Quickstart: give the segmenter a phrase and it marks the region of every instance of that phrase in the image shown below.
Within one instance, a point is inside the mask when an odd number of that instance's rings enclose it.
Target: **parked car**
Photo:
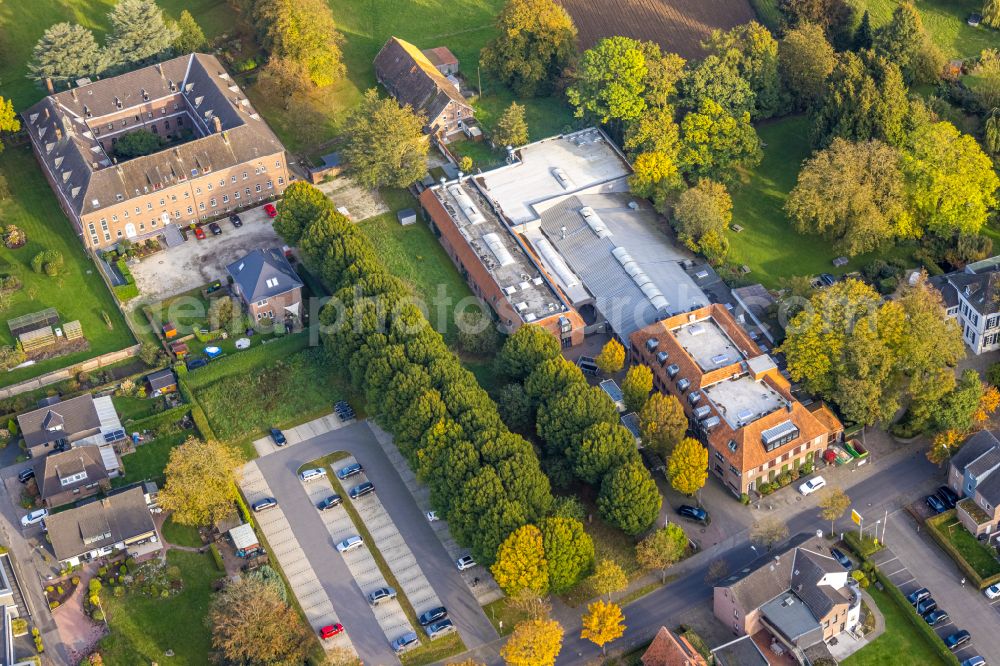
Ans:
[[[424,514],[429,522],[435,522],[439,520],[439,518],[436,511],[428,511]]]
[[[707,512],[705,509],[688,505],[681,505],[676,508],[677,514],[685,518],[698,522],[707,524],[709,521],[709,517]]]
[[[1000,597],[1000,584],[994,584],[984,589],[984,593],[987,598],[991,600],[995,599]]]
[[[286,443],[286,438],[280,429],[274,428],[270,428],[270,434],[273,441],[276,446],[284,446]]]
[[[456,564],[459,571],[463,571],[470,568],[476,566],[476,562],[474,560],[471,555],[466,555],[461,557],[456,560]]]
[[[21,518],[21,523],[24,528],[38,523],[48,516],[48,510],[43,508],[42,509],[38,509],[27,514]]]
[[[916,607],[917,614],[924,615],[937,608],[937,602],[932,596],[919,601]]]
[[[304,482],[310,482],[325,477],[326,474],[324,470],[319,468],[310,468],[302,471],[299,475],[300,480]]]
[[[936,609],[923,616],[923,619],[930,625],[932,626],[951,619],[947,612],[941,609]]]
[[[836,278],[832,274],[826,273],[821,273],[819,276],[820,282],[825,286],[832,286],[836,282]]]
[[[802,495],[807,496],[826,486],[826,480],[821,476],[816,476],[799,485],[799,491]]]
[[[253,503],[251,507],[254,512],[261,512],[278,506],[277,499],[268,497],[270,498],[265,498]]]
[[[356,463],[349,465],[342,468],[337,471],[337,477],[341,480],[346,480],[363,472],[363,466],[359,463]]]
[[[977,655],[969,658],[961,662],[960,666],[985,666],[986,662],[982,656]]]
[[[445,619],[429,625],[424,629],[430,639],[434,639],[444,635],[452,633],[456,631],[456,628],[450,619]]]
[[[580,369],[585,375],[596,376],[598,375],[600,371],[599,367],[596,363],[596,361],[593,357],[581,356],[578,360],[577,364]]]
[[[319,630],[319,634],[322,639],[329,639],[343,632],[344,628],[342,624],[338,623],[325,626]]]
[[[334,494],[317,503],[317,509],[321,511],[325,511],[342,504],[342,499],[340,495]]]
[[[29,467],[21,471],[18,475],[18,479],[22,484],[27,483],[27,481],[35,477],[35,472],[34,468]]]
[[[930,591],[926,588],[921,588],[907,595],[907,601],[912,605],[916,605],[920,601],[926,598],[930,597]]]
[[[348,538],[338,543],[336,547],[339,552],[344,553],[360,548],[365,544],[362,537],[358,535]]]
[[[271,218],[276,218],[277,212],[275,207],[272,203],[268,203],[263,206],[263,208],[266,214]]]
[[[831,548],[831,555],[844,567],[849,570],[853,568],[853,562],[840,550],[836,548]]]
[[[447,617],[447,611],[445,607],[441,606],[432,609],[425,612],[418,617],[418,621],[421,626],[426,626]]]
[[[949,509],[955,508],[956,505],[960,498],[958,496],[949,486],[940,486],[936,494],[944,503]]]
[[[72,448],[72,444],[68,442],[57,442],[53,447],[53,452],[56,453],[64,452],[69,450]]]
[[[368,494],[376,492],[373,483],[369,482],[365,482],[356,486],[350,490],[349,495],[352,500],[355,500]]]
[[[195,227],[194,232],[195,237],[199,240],[203,240],[207,237],[204,231],[201,227]]]
[[[368,600],[371,606],[375,606],[390,600],[395,599],[397,595],[395,590],[390,587],[381,587],[368,594]]]
[[[239,228],[243,225],[241,218],[236,214],[231,214],[229,218],[231,222],[234,227]]]
[[[203,358],[195,358],[187,361],[186,366],[187,370],[190,371],[207,365],[207,360]]]
[[[971,634],[966,630],[960,630],[955,632],[944,638],[945,645],[951,650],[955,650],[959,647],[971,641]]]
[[[221,227],[217,222],[213,222],[208,225],[213,235],[221,235],[222,231]]]
[[[925,499],[925,501],[928,506],[935,514],[939,514],[945,511],[946,507],[944,503],[935,495],[928,495]]]
[[[390,644],[393,650],[397,654],[401,654],[419,645],[419,640],[416,633],[411,631],[404,634],[398,638],[393,640]]]

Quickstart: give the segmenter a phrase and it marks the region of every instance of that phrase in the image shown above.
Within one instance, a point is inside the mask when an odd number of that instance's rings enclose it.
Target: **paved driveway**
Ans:
[[[378,499],[425,576],[433,593],[447,609],[466,645],[471,648],[496,639],[496,633],[435,534],[366,423],[351,424],[281,449],[258,459],[255,463],[282,506],[292,532],[307,555],[350,635],[358,654],[368,663],[396,663],[384,632],[361,593],[370,591],[359,587],[344,560],[330,552],[333,541],[322,519],[301,487],[296,472],[305,463],[336,451],[347,451],[364,465],[367,476],[377,487]],[[423,591],[410,601],[418,603]]]
[[[226,276],[225,267],[253,249],[282,246],[283,242],[274,231],[270,220],[260,207],[238,213],[244,225],[236,229],[227,219],[219,220],[223,233],[219,236],[213,236],[206,226],[207,239],[197,240],[192,233],[188,233],[188,240],[182,245],[159,252],[130,268],[140,292],[140,301],[148,303],[155,302],[174,295],[185,292]]]

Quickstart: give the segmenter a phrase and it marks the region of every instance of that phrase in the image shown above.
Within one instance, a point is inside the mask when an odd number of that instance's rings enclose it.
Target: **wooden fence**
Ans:
[[[0,399],[7,398],[37,389],[69,379],[82,371],[90,372],[138,355],[141,345],[136,344],[124,349],[104,354],[72,365],[22,382],[8,387],[0,388]]]

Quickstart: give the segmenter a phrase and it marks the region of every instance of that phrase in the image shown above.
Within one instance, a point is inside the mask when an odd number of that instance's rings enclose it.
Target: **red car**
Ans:
[[[322,627],[319,632],[320,637],[323,639],[329,639],[343,632],[344,628],[342,624],[336,622],[335,624]]]
[[[196,227],[194,231],[195,237],[200,240],[206,239],[206,235],[204,231],[201,227]]]
[[[275,207],[272,203],[268,203],[263,206],[263,208],[267,215],[271,218],[276,218],[277,212]]]

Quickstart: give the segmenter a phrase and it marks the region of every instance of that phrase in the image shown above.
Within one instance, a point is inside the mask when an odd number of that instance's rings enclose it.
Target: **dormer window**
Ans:
[[[87,479],[87,474],[85,470],[65,477],[60,477],[60,483],[63,487],[71,485],[83,480]]]

